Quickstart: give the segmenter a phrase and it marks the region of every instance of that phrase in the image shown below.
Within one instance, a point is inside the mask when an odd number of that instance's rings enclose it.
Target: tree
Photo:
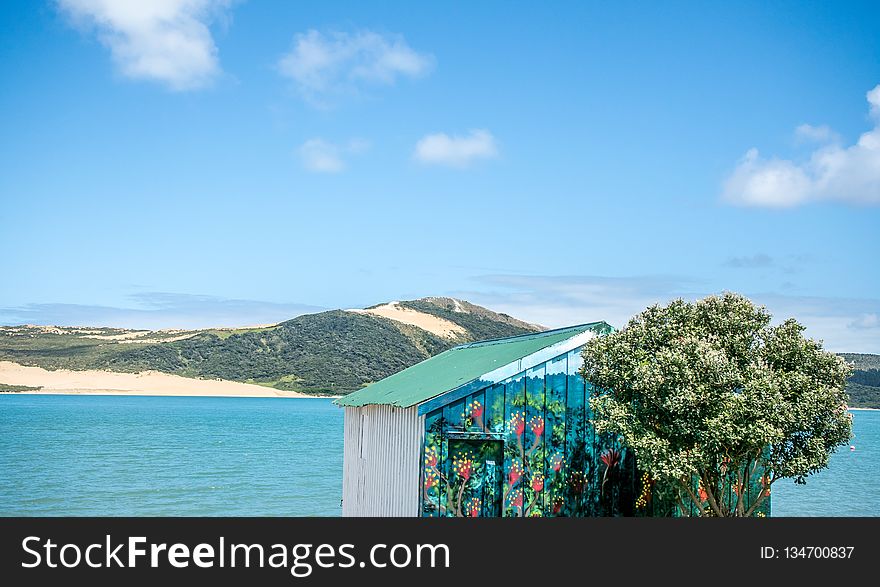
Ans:
[[[678,299],[666,306],[654,305],[632,319],[623,330],[590,340],[585,347],[582,375],[595,388],[590,402],[597,431],[616,433],[635,454],[639,468],[657,482],[668,484],[685,516],[690,502],[704,516],[752,516],[770,493],[770,486],[780,478],[793,478],[796,483],[805,483],[806,477],[826,467],[833,450],[851,439],[851,418],[847,410],[846,380],[852,369],[842,358],[823,350],[821,343],[803,337],[804,328],[792,318],[772,327],[770,314],[741,295],[727,293],[690,303]]]

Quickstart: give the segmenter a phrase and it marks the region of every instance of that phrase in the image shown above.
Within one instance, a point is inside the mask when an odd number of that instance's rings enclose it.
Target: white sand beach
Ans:
[[[137,373],[124,373],[94,370],[79,371],[63,370],[48,370],[38,367],[23,366],[10,361],[0,361],[0,383],[43,388],[37,391],[27,391],[19,393],[38,394],[126,395],[177,396],[258,397],[275,397],[304,398],[313,397],[301,393],[278,390],[264,386],[223,380],[194,379],[153,371]]]

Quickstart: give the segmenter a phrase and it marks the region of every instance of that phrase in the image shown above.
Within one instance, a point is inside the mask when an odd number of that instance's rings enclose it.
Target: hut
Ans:
[[[614,330],[603,321],[536,333],[457,346],[335,401],[344,408],[343,516],[463,516],[472,517],[677,515],[677,504],[665,498],[638,472],[633,454],[613,435],[596,433],[590,422],[589,399],[592,391],[579,373],[584,343]]]

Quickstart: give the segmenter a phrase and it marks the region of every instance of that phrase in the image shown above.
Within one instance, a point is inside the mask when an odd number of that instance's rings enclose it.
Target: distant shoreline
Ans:
[[[17,395],[79,395],[213,397],[260,397],[310,399],[329,396],[316,396],[253,384],[224,380],[193,379],[154,371],[135,373],[125,373],[95,370],[77,371],[62,369],[54,370],[25,366],[9,361],[0,361],[0,383],[16,386],[26,386],[34,389],[9,393]]]

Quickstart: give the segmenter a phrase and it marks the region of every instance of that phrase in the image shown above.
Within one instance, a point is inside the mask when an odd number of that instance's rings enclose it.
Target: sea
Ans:
[[[0,516],[339,516],[341,511],[343,413],[327,399],[309,399],[40,395],[0,394]],[[854,411],[854,437],[851,447],[842,447],[832,457],[829,468],[808,478],[806,486],[784,479],[773,484],[772,516],[880,516],[880,411]]]

